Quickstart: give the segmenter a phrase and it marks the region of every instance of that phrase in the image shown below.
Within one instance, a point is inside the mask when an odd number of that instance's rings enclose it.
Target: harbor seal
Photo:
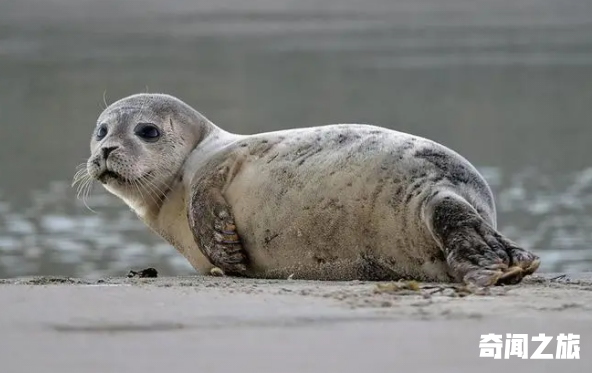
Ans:
[[[516,284],[539,268],[540,259],[497,231],[495,200],[486,181],[466,159],[449,148],[425,138],[368,124],[336,124],[247,135],[234,134],[222,129],[180,99],[164,94],[135,94],[114,102],[99,115],[90,144],[91,154],[83,171],[90,179],[100,181],[107,190],[125,202],[146,225],[176,248],[198,272],[257,278],[286,278],[322,280],[386,280],[409,279],[438,282],[463,282],[480,286],[499,284]]]

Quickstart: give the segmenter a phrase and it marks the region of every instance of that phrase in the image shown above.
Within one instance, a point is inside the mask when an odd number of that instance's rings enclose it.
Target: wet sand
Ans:
[[[281,373],[330,372],[497,372],[501,369],[514,368],[526,372],[586,372],[592,367],[589,342],[592,337],[592,273],[557,277],[558,273],[532,277],[519,286],[497,287],[485,292],[451,285],[404,283],[339,282],[275,281],[196,277],[88,280],[65,278],[28,278],[0,280],[0,372],[127,372],[276,372]],[[556,335],[560,333],[576,333],[581,335],[580,360],[524,360],[513,357],[509,360],[479,358],[479,336],[487,333],[519,333]],[[544,352],[554,354],[556,345],[554,340]],[[531,343],[529,354],[537,347]]]

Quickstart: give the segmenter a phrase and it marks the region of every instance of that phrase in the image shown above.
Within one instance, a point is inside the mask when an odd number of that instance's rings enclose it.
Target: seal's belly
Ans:
[[[395,277],[408,275],[418,278],[441,280],[447,279],[444,261],[439,249],[419,216],[420,193],[429,193],[428,188],[421,188],[421,176],[409,171],[414,167],[396,165],[395,158],[404,157],[403,150],[377,138],[369,137],[334,149],[301,140],[298,144],[288,144],[266,152],[263,156],[257,154],[249,156],[225,192],[225,197],[232,207],[239,233],[252,262],[252,276],[285,277],[294,274],[296,278],[343,279]],[[365,147],[365,152],[359,152],[360,146]]]

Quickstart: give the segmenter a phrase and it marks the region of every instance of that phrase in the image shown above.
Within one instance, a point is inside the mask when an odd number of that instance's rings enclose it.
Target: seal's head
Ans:
[[[162,94],[136,94],[117,101],[106,108],[99,116],[90,143],[91,154],[86,164],[86,172],[92,179],[100,181],[107,190],[122,199],[138,213],[142,214],[145,210],[159,207],[180,173],[187,157],[206,135],[213,125],[204,117],[188,105],[171,96]]]

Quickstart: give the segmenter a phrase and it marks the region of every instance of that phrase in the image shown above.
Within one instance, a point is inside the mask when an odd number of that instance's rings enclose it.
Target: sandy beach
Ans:
[[[494,372],[513,367],[524,372],[590,372],[591,363],[589,341],[592,336],[592,274],[567,275],[547,274],[530,278],[518,286],[493,288],[487,291],[451,285],[404,283],[274,281],[203,277],[89,280],[54,277],[43,277],[0,280],[0,336],[0,373],[40,372],[146,372],[150,371],[255,372],[393,372],[401,369],[422,372]],[[581,336],[579,360],[494,359],[479,357],[480,334],[528,333],[530,337],[542,333],[555,337],[560,333],[575,333]],[[543,353],[555,354],[556,344],[554,339]],[[530,342],[528,355],[532,354],[539,343]]]

